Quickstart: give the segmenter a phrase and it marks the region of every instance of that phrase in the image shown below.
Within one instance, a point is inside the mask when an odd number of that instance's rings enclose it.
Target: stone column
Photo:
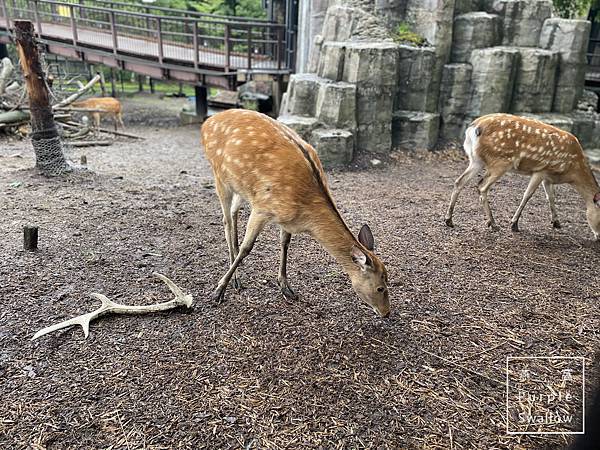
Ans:
[[[511,104],[512,92],[520,55],[518,48],[508,47],[493,47],[491,48],[474,50],[471,55],[471,64],[473,68],[471,93],[467,116],[471,118],[491,113],[508,112]]]
[[[555,83],[558,64],[558,53],[549,50],[545,50],[537,48],[519,48],[521,60],[517,70],[511,107],[511,111],[518,112],[551,112],[555,89]]]
[[[585,57],[591,26],[590,21],[553,18],[545,21],[540,37],[540,47],[546,49],[558,52],[560,56],[560,60],[553,106],[553,111],[566,113],[573,110],[582,93],[585,79]]]

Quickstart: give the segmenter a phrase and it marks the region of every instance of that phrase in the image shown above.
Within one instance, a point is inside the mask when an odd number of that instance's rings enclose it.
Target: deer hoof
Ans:
[[[445,223],[447,227],[453,228],[454,226],[453,222],[451,218],[445,218]]]
[[[511,229],[513,232],[517,232],[521,231],[519,229],[518,222],[512,222],[511,225]]]
[[[238,277],[234,277],[232,281],[233,287],[238,291],[242,289],[242,284],[239,278]]]
[[[292,289],[287,282],[280,282],[279,283],[279,284],[281,291],[283,295],[286,300],[294,301],[298,300],[299,297]]]
[[[211,300],[216,303],[219,304],[223,302],[224,300],[224,293],[225,289],[223,288],[217,288],[213,293],[211,296]]]
[[[495,232],[500,230],[500,228],[495,222],[489,221],[488,220],[487,225],[491,230]]]
[[[557,220],[553,221],[552,224],[553,228],[557,229],[561,229],[562,227],[559,221]]]

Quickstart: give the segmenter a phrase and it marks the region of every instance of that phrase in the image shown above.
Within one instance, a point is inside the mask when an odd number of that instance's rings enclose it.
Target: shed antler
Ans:
[[[192,304],[192,295],[184,293],[172,280],[161,274],[157,273],[152,274],[165,283],[175,296],[173,300],[157,304],[138,306],[118,304],[110,300],[105,296],[101,294],[95,293],[90,294],[91,297],[98,299],[102,302],[101,307],[94,311],[59,323],[45,328],[37,332],[32,338],[32,341],[48,333],[74,325],[80,325],[83,329],[84,334],[87,339],[89,332],[89,325],[91,321],[103,315],[111,313],[118,314],[141,314],[168,310],[180,306],[184,305],[189,309]]]

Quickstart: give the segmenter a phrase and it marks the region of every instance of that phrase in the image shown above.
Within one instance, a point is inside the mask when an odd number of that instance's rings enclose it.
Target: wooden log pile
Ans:
[[[140,137],[129,133],[120,132],[102,128],[94,129],[90,122],[85,119],[78,121],[75,116],[89,115],[94,112],[103,112],[103,110],[74,107],[70,105],[85,94],[90,92],[97,83],[101,82],[102,78],[99,73],[85,84],[77,77],[60,83],[61,89],[57,88],[55,83],[51,76],[46,77],[46,82],[50,91],[55,123],[59,126],[62,139],[74,146],[109,145],[112,140],[99,138],[98,134],[136,138]],[[14,136],[25,137],[31,133],[30,116],[26,89],[22,74],[15,67],[9,58],[3,58],[0,62],[0,133]]]

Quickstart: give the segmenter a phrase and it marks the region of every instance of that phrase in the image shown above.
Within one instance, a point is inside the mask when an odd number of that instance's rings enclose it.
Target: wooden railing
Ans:
[[[80,0],[76,3],[48,0],[0,0],[0,27],[11,31],[15,19],[27,19],[33,21],[42,40],[68,43],[77,48],[88,48],[103,49],[116,55],[128,55],[152,60],[159,64],[176,64],[190,66],[197,70],[203,68],[220,69],[226,72],[242,69],[258,72],[278,71],[283,72],[292,70],[288,63],[291,46],[286,40],[288,35],[284,25],[261,20],[243,19],[180,11],[152,6],[138,5],[100,0],[91,5],[85,0]],[[156,11],[162,14],[152,14],[145,12],[118,9],[124,7]]]

